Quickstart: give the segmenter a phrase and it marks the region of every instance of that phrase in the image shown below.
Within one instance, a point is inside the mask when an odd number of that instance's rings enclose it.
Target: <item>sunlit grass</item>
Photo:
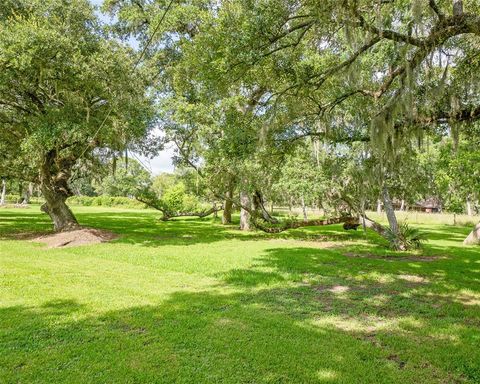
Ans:
[[[20,231],[44,231],[51,228],[47,218],[36,207],[29,209],[0,209],[0,383],[376,383],[429,383],[480,382],[480,254],[479,248],[461,246],[470,227],[428,222],[420,225],[430,238],[423,251],[408,253],[391,252],[374,233],[346,232],[337,226],[290,231],[276,235],[238,232],[235,225],[225,227],[210,218],[160,222],[155,211],[78,207],[75,211],[83,225],[111,230],[121,237],[112,243],[73,248],[51,249],[11,236]]]

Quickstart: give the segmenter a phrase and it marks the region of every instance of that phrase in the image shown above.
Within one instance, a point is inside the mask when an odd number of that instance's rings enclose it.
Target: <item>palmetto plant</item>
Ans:
[[[419,249],[426,240],[426,234],[422,232],[417,228],[410,227],[407,221],[399,224],[398,232],[394,232],[388,227],[385,232],[385,237],[389,242],[392,248],[398,249],[400,245],[405,249]]]

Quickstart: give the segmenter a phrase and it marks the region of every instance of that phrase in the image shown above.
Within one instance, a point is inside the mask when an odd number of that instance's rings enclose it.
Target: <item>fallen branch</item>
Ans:
[[[370,219],[366,216],[363,216],[362,219],[362,223],[365,227],[366,228],[370,228],[381,236],[385,238],[386,230],[382,225]]]
[[[211,209],[194,212],[185,212],[171,211],[166,205],[166,204],[151,193],[143,192],[143,194],[135,196],[136,200],[143,203],[149,207],[159,211],[162,213],[161,221],[167,221],[176,217],[187,217],[192,216],[201,218],[206,217],[216,212],[223,210],[223,206],[216,207],[218,206],[214,205]]]
[[[263,223],[259,221],[254,220],[253,223],[254,227],[267,233],[280,233],[287,230],[310,226],[323,226],[344,223],[344,229],[353,229],[357,228],[360,224],[357,218],[350,216],[343,216],[343,217],[327,219],[319,220],[297,221],[291,221],[282,223],[278,226],[268,226]]]
[[[170,219],[177,217],[197,217],[201,218],[206,217],[216,212],[223,210],[223,206],[217,207],[215,206],[207,210],[196,212],[162,212],[163,214],[162,221],[167,221]]]

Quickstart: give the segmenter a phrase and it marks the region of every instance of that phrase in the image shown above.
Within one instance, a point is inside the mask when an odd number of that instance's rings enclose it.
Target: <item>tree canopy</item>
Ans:
[[[69,182],[80,160],[86,159],[99,150],[121,150],[144,137],[152,122],[151,98],[147,94],[145,76],[141,69],[134,70],[135,54],[132,50],[106,35],[94,12],[93,8],[87,0],[74,0],[66,2],[61,0],[5,1],[0,6],[0,73],[0,121],[3,126],[0,132],[0,141],[2,157],[1,174],[30,179],[39,184],[46,200],[44,210],[51,216],[58,231],[77,225],[74,216],[65,204],[65,199],[72,194]]]

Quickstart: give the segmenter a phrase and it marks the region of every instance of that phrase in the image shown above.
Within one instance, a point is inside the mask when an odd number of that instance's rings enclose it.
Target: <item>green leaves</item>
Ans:
[[[90,155],[95,148],[109,147],[119,151],[129,143],[141,140],[149,128],[153,118],[152,100],[146,93],[147,84],[143,67],[134,71],[134,58],[132,50],[112,39],[106,37],[89,1],[34,0],[15,3],[8,2],[0,5],[0,68],[0,122],[6,127],[0,131],[0,140],[16,143],[9,149],[26,164],[39,167],[46,153],[55,151],[58,164],[66,158],[71,159]],[[4,168],[9,168],[9,164],[3,163]],[[19,169],[9,170],[14,173]]]

